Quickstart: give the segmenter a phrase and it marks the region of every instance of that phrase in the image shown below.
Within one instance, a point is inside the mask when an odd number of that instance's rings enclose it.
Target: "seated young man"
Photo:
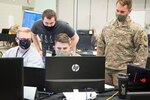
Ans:
[[[32,39],[31,41],[32,34],[31,30],[28,28],[22,28],[18,29],[16,36],[16,41],[18,44],[18,46],[13,47],[8,50],[4,53],[2,57],[23,57],[24,62],[24,66],[28,67],[32,67],[43,68],[44,66],[44,62],[43,64],[42,58],[35,48],[32,45],[31,47]]]
[[[54,47],[56,55],[57,56],[80,56],[80,55],[72,51],[71,50],[70,43],[71,45],[71,40],[67,34],[65,33],[61,33],[57,35],[55,39],[55,43]]]

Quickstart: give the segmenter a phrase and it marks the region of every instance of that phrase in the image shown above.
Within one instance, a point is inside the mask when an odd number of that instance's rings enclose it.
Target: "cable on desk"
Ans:
[[[35,100],[41,100],[45,98],[47,98],[53,95],[55,93],[51,92],[46,92],[38,91],[38,94],[44,94],[44,96],[40,97],[39,97]]]
[[[113,94],[113,95],[106,99],[106,100],[110,100],[111,99],[116,95],[117,95],[119,91],[118,91]]]

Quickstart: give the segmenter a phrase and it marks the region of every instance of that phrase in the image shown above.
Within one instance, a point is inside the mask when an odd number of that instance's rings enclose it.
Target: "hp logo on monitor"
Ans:
[[[78,64],[73,64],[72,67],[72,71],[77,72],[79,71],[80,67]]]

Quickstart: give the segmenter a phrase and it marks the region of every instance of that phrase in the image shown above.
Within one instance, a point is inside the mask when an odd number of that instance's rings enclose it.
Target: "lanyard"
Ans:
[[[19,46],[16,53],[16,58],[18,56]],[[27,53],[29,49],[23,53],[22,57]]]

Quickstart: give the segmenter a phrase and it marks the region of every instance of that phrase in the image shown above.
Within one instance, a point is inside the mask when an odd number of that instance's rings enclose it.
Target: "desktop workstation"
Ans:
[[[114,88],[109,90],[103,88],[104,84],[102,79],[102,85],[100,81],[93,81],[94,83],[87,84],[89,80],[80,79],[82,80],[74,79],[70,79],[72,76],[72,78],[76,78],[80,77],[81,78],[86,77],[90,77],[90,79],[99,75],[99,78],[103,78],[104,73],[99,73],[100,71],[104,71],[103,66],[105,65],[100,65],[102,66],[102,68],[92,68],[90,72],[88,72],[89,74],[85,74],[83,73],[87,73],[82,70],[82,77],[80,72],[78,77],[77,74],[78,73],[70,74],[68,76],[68,72],[71,73],[73,72],[69,72],[68,66],[62,66],[65,65],[67,62],[68,64],[66,65],[71,65],[68,62],[72,62],[72,60],[65,57],[47,57],[46,64],[47,64],[46,73],[46,79],[45,84],[47,88],[47,91],[54,92],[54,95],[47,97],[49,98],[42,99],[43,100],[50,100],[54,98],[62,98],[61,99],[66,97],[67,96],[62,93],[69,92],[70,92],[74,93],[73,89],[76,88],[80,89],[79,90],[79,92],[74,92],[77,93],[85,91],[83,92],[85,93],[91,91],[96,91],[97,89],[97,95],[95,99],[93,100],[105,100],[109,98],[113,98],[113,100],[121,100],[123,99],[119,99],[117,92],[119,90]],[[128,91],[127,94],[127,98],[124,100],[134,100],[132,99],[136,97],[141,98],[145,98],[150,96],[149,94],[150,94],[149,90],[145,91],[147,90],[139,91],[141,90],[136,90],[136,87],[133,88],[135,88],[134,90],[136,91]],[[135,68],[131,66],[128,66],[128,73],[133,73],[136,71],[138,71],[140,73],[146,70],[150,72],[150,70],[145,69],[141,68]],[[102,57],[101,61],[103,62],[96,62],[94,61],[93,63],[103,64],[104,64],[104,60]],[[92,70],[93,69],[97,69],[98,71],[98,72],[96,71],[93,75]],[[87,62],[85,59],[89,59],[87,57],[83,57],[84,61],[86,61]],[[73,57],[73,62],[74,62],[78,61],[74,59],[77,59]],[[90,87],[90,86],[95,88],[84,88],[86,87]],[[92,66],[94,65],[82,65],[85,66]],[[82,61],[79,62],[82,62],[82,64],[86,63]],[[115,96],[113,97],[111,96],[115,94]],[[89,62],[91,63],[93,62],[91,61],[88,61]],[[132,79],[132,74],[130,78]],[[149,76],[150,78],[150,75],[146,76],[148,77]],[[93,59],[96,57],[92,57]],[[64,62],[64,58],[66,59]],[[79,68],[75,68],[76,70]],[[57,72],[53,71],[56,70]],[[79,57],[79,58],[83,59],[80,57]],[[101,86],[103,87],[98,87],[100,86]],[[97,87],[98,84],[99,86]],[[50,66],[51,64],[51,68]],[[88,70],[87,68],[86,70]],[[78,95],[80,95],[79,93]],[[41,97],[42,98],[42,94]],[[56,66],[58,67],[55,67]],[[94,76],[91,76],[92,75]],[[83,83],[80,83],[81,82]],[[92,96],[92,93],[91,94]]]
[[[109,98],[114,94],[117,94],[113,97],[113,100],[119,100],[117,92],[119,90],[115,89],[109,90],[105,90],[104,83],[105,57],[52,57],[47,57],[46,60],[46,67],[45,69],[37,68],[23,67],[23,63],[22,58],[0,58],[1,70],[2,71],[0,76],[2,84],[1,85],[1,93],[0,97],[4,100],[8,100],[8,96],[6,95],[10,95],[11,98],[15,98],[14,100],[22,100],[20,99],[16,99],[17,96],[19,98],[24,98],[23,95],[23,86],[26,86],[37,87],[37,91],[35,95],[35,100],[56,100],[51,98],[62,98],[59,100],[61,100],[66,97],[63,93],[72,93],[74,94],[69,94],[72,95],[76,95],[73,93],[75,93],[83,96],[94,96],[96,95],[92,93],[97,92],[95,100],[105,100]],[[127,100],[133,100],[128,98],[133,98],[134,96],[145,97],[150,96],[148,90],[146,91],[143,90],[142,92],[135,92],[137,91],[127,93]],[[139,73],[144,70],[145,71],[146,70],[146,77],[150,76],[148,73],[150,72],[150,70],[146,69],[139,68],[138,69],[130,67],[130,69],[128,69],[128,74],[130,71],[130,74],[135,72],[135,71]],[[80,69],[79,67],[77,64],[80,64]],[[78,89],[77,92],[73,90]],[[149,83],[149,77],[147,80]],[[68,63],[68,59],[69,61],[71,63]],[[11,65],[13,64],[14,66]]]
[[[82,56],[84,57],[70,57],[68,60],[67,57],[47,57],[46,64],[46,68],[49,68],[47,69],[42,69],[38,70],[41,72],[36,72],[36,69],[32,68],[34,69],[24,67],[24,85],[28,86],[32,86],[37,87],[37,90],[39,94],[42,94],[36,98],[40,97],[44,97],[42,93],[45,93],[44,94],[54,92],[55,94],[66,91],[64,90],[68,88],[67,92],[72,91],[73,93],[73,89],[77,89],[76,88],[80,91],[96,91],[101,95],[98,95],[98,98],[107,98],[112,95],[113,92],[115,92],[117,91],[107,92],[104,90],[104,76],[105,62],[104,57],[86,57]],[[83,80],[81,79],[71,79],[71,83],[70,80],[66,79],[64,80],[65,77],[66,78],[73,77],[73,78],[79,74],[75,74],[72,76],[66,72],[61,72],[66,69],[61,67],[66,67],[63,65],[68,64],[72,62],[77,63],[82,62],[80,63],[85,64],[84,67],[86,66],[90,66],[85,68],[89,68],[90,69],[86,69],[90,72],[86,72],[85,76],[85,77],[89,78],[93,78],[96,75],[100,76],[97,78],[103,79],[100,81],[99,79],[93,80],[95,79],[90,80],[85,78]],[[78,77],[83,78],[80,76],[83,76],[84,77],[83,73],[84,71],[83,70],[81,74],[80,72]],[[76,71],[78,67],[77,68],[76,64],[74,65],[75,69]],[[92,70],[92,68],[94,68],[96,67],[96,70]],[[65,83],[70,83],[67,85],[68,87],[64,86],[67,84]],[[53,78],[56,78],[60,80],[56,80]],[[28,73],[33,72],[31,75]],[[67,77],[64,76],[64,78],[63,77],[63,75],[66,75]],[[61,90],[55,90],[57,89],[63,89]],[[109,92],[111,94],[108,96]],[[52,69],[52,66],[52,65],[54,66]],[[60,84],[58,83],[63,82]],[[72,82],[75,82],[75,84],[73,83]],[[41,93],[40,91],[42,91],[43,92]],[[80,61],[79,62],[75,62],[78,61]],[[94,65],[97,65],[97,68],[96,66]],[[98,66],[101,65],[101,67]],[[55,69],[53,69],[53,68],[57,68]],[[32,80],[33,82],[33,83],[31,82]],[[118,98],[117,95],[116,98]],[[72,60],[70,59],[73,58]],[[76,59],[78,58],[79,60]],[[29,77],[32,76],[34,77]],[[27,83],[30,82],[32,83]],[[64,87],[66,88],[61,88]],[[81,88],[80,90],[79,88]],[[99,60],[96,60],[97,59]],[[101,61],[103,62],[100,62]],[[58,67],[55,67],[56,66]],[[57,71],[54,71],[55,70]],[[41,75],[38,75],[39,74]],[[59,79],[60,78],[62,79]],[[35,79],[37,80],[34,80]],[[39,83],[41,84],[38,84]],[[72,85],[73,84],[75,85]],[[74,87],[71,87],[72,86]]]
[[[1,77],[3,84],[1,88],[1,93],[0,97],[4,100],[8,100],[7,98],[5,99],[11,90],[12,87],[12,94],[10,95],[15,96],[10,98],[15,98],[15,99],[12,100],[22,100],[23,96],[23,86],[30,86],[37,87],[37,92],[39,96],[35,97],[40,98],[44,96],[40,94],[44,94],[53,92],[54,94],[58,93],[67,92],[73,92],[73,89],[79,89],[79,91],[98,91],[103,92],[104,90],[104,83],[105,57],[55,57],[47,57],[46,60],[46,67],[45,69],[33,68],[23,66],[23,59],[21,58],[0,58],[0,62],[2,70],[1,71],[5,72],[5,74],[1,73]],[[15,88],[19,86],[19,89]],[[16,99],[15,97],[19,98],[20,99]],[[68,59],[69,61],[71,63],[68,63]],[[96,66],[93,64],[96,63]],[[88,61],[88,63],[84,62]],[[18,84],[15,82],[19,82]],[[14,66],[11,65],[13,64]],[[100,65],[101,67],[98,66]],[[100,73],[98,72],[101,71]],[[10,88],[5,88],[8,87]]]

